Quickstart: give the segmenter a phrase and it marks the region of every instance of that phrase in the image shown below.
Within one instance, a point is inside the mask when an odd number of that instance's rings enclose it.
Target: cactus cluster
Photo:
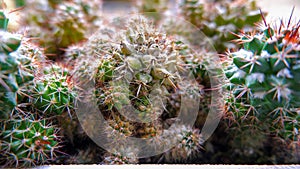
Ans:
[[[66,82],[66,75],[59,80],[55,81],[48,76],[52,74],[53,67],[51,63],[47,61],[42,49],[30,42],[30,39],[23,35],[10,33],[5,31],[7,26],[8,22],[3,22],[1,26],[5,29],[0,32],[1,43],[0,50],[1,59],[0,60],[0,77],[1,81],[0,94],[0,101],[1,105],[0,112],[0,120],[1,130],[0,137],[1,147],[0,145],[1,159],[0,164],[7,167],[17,166],[16,167],[22,166],[27,167],[33,165],[37,165],[45,163],[54,159],[55,153],[60,147],[61,143],[58,135],[59,127],[50,124],[56,124],[56,120],[49,120],[48,117],[53,118],[49,116],[45,116],[40,113],[46,111],[48,107],[42,107],[39,102],[31,102],[35,95],[33,91],[37,91],[37,86],[41,90],[40,79],[50,79],[49,84],[52,88],[57,87],[55,92],[49,91],[42,96],[49,98],[51,94],[59,93],[56,97],[67,102],[71,95],[67,92],[67,96],[63,95],[65,90],[59,82],[63,83],[63,78]],[[66,111],[60,104],[60,111]],[[69,105],[73,105],[73,100],[71,100]],[[61,93],[57,92],[62,89]],[[55,77],[60,77],[59,74]]]
[[[248,32],[252,30],[255,23],[261,20],[260,13],[256,4],[255,0],[227,0],[223,1],[195,0],[182,0],[179,7],[181,11],[180,12],[186,20],[190,22],[201,30],[204,34],[210,38],[216,50],[220,53],[224,53],[228,49],[236,48],[237,45],[230,41],[236,38],[233,33],[237,33],[241,31]]]
[[[238,129],[238,132],[230,132],[237,137],[232,143],[236,144],[238,140],[249,138],[246,142],[250,144],[249,137],[246,133],[253,133],[260,143],[256,143],[248,147],[258,150],[257,145],[263,146],[268,140],[268,136],[281,138],[288,144],[293,144],[299,142],[299,108],[300,104],[299,75],[300,62],[299,43],[299,23],[293,23],[292,16],[287,23],[282,20],[268,23],[264,20],[260,26],[260,31],[249,34],[241,34],[237,41],[243,44],[243,48],[235,52],[229,53],[229,60],[224,63],[226,68],[225,73],[229,80],[227,87],[230,91],[227,101],[226,113],[230,123],[231,129]]]
[[[254,0],[183,0],[175,5],[183,18],[167,17],[168,0],[148,0],[136,1],[140,12],[146,12],[152,21],[139,14],[107,20],[101,16],[101,1],[93,0],[14,0],[17,7],[25,6],[23,10],[11,10],[20,12],[21,26],[12,28],[10,22],[13,17],[6,17],[12,12],[0,9],[0,167],[28,167],[46,164],[124,164],[151,163],[254,163],[284,163],[299,162],[300,78],[300,50],[299,23],[291,18],[287,21],[266,23],[263,13],[259,11]],[[218,52],[223,54],[229,49],[222,63],[227,80],[225,86],[228,92],[224,99],[215,99],[223,93],[219,89],[224,86],[219,76],[221,71],[215,65],[215,53],[211,51],[210,39]],[[209,132],[214,122],[221,114],[212,115],[211,110],[222,107],[222,103],[226,102],[224,116],[214,134],[208,139]],[[100,138],[105,144],[101,149],[96,140]],[[261,25],[254,27],[254,23],[262,19]],[[13,30],[24,34],[11,33],[6,30]],[[100,123],[98,116],[102,116],[105,121]],[[84,86],[91,83],[95,86],[88,88]],[[83,106],[86,102],[87,109],[81,112]],[[96,108],[98,112],[94,113],[91,107]],[[195,24],[204,34],[194,27]],[[147,157],[148,152],[153,157]],[[205,33],[210,40],[206,40]],[[2,8],[6,8],[3,2]],[[92,94],[87,96],[91,90]]]
[[[123,133],[124,137],[134,136],[141,138],[149,138],[157,136],[163,129],[163,122],[173,117],[178,116],[181,107],[175,107],[168,101],[172,100],[180,102],[180,96],[188,92],[190,97],[198,98],[204,92],[202,83],[204,84],[205,69],[203,65],[204,55],[200,55],[188,50],[182,42],[170,38],[165,34],[156,30],[154,26],[147,20],[141,16],[129,18],[124,30],[117,30],[121,33],[115,33],[112,31],[102,30],[93,37],[84,48],[83,55],[75,65],[75,70],[79,79],[83,77],[91,79],[94,79],[96,89],[95,94],[97,101],[100,110],[105,110],[103,113],[110,126],[106,129],[109,136],[114,135],[113,132]],[[192,84],[188,78],[181,72],[186,72],[190,75],[195,75],[195,80],[196,84]],[[171,96],[179,95],[179,99]],[[108,35],[103,34],[104,31],[108,32]],[[190,104],[186,104],[187,110]],[[186,83],[180,81],[184,79]],[[193,138],[199,139],[197,136]]]

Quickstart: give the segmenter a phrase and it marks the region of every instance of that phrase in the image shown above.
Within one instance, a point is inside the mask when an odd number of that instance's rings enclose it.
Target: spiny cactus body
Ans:
[[[232,64],[229,68],[226,74],[232,84],[230,88],[237,104],[234,105],[237,110],[245,108],[243,112],[247,112],[258,119],[260,121],[270,123],[270,131],[280,135],[284,138],[293,140],[298,138],[298,110],[300,105],[299,94],[299,71],[300,70],[299,63],[299,26],[296,24],[289,23],[285,24],[281,21],[279,26],[263,24],[261,32],[253,35],[241,35],[240,40],[243,44],[244,48],[231,54],[232,58]]]
[[[57,135],[58,128],[50,124],[44,119],[37,120],[32,116],[24,118],[15,118],[4,122],[2,128],[0,135],[1,139],[1,154],[4,155],[4,160],[7,166],[26,166],[26,167],[34,165],[46,163],[48,161],[53,159],[56,155],[56,150],[58,150],[60,141]]]
[[[204,64],[204,55],[194,53],[182,42],[170,38],[165,34],[156,30],[152,24],[143,17],[139,16],[130,18],[126,25],[125,30],[114,30],[100,30],[83,48],[83,54],[77,61],[75,65],[75,69],[78,80],[84,77],[95,81],[95,94],[98,105],[104,116],[110,125],[107,129],[106,133],[110,136],[114,137],[114,132],[123,133],[123,137],[136,137],[144,139],[149,138],[158,137],[163,130],[165,121],[178,115],[181,111],[180,107],[175,107],[168,101],[176,99],[180,103],[180,98],[171,97],[174,95],[186,95],[190,98],[198,98],[203,92],[203,84],[207,82]],[[191,101],[184,106],[186,110],[195,102]],[[190,76],[196,76],[193,82],[189,79]],[[121,138],[116,138],[115,143]],[[189,111],[184,112],[188,116]],[[193,154],[187,152],[187,156]]]
[[[200,153],[201,146],[204,142],[201,137],[200,132],[198,129],[193,129],[184,125],[177,126],[175,125],[167,130],[166,132],[171,135],[175,136],[174,140],[177,142],[173,148],[168,151],[164,153],[164,158],[169,162],[173,161],[177,162],[181,162],[185,161],[189,158],[191,157],[195,157],[198,153]]]
[[[103,164],[117,165],[124,164],[136,164],[138,163],[138,159],[136,155],[138,152],[136,149],[133,149],[122,147],[122,151],[120,152],[110,153],[106,153],[104,156],[104,160],[100,163]]]
[[[0,118],[6,118],[11,115],[13,109],[18,105],[18,101],[21,101],[25,94],[27,90],[31,88],[34,77],[35,68],[38,66],[35,62],[34,53],[33,55],[29,54],[24,54],[22,50],[25,48],[31,48],[29,44],[21,40],[21,35],[13,34],[6,32],[0,32],[1,43],[0,52],[1,57],[0,62],[0,79],[1,85],[0,92],[0,100],[1,104],[0,113],[1,111]]]
[[[64,112],[68,112],[69,114],[74,106],[74,102],[77,94],[73,90],[73,86],[69,76],[66,71],[65,71],[60,67],[56,65],[48,65],[44,70],[43,75],[35,79],[34,86],[30,93],[31,96],[30,101],[36,109],[40,112],[49,114],[47,116],[55,115],[59,115]]]

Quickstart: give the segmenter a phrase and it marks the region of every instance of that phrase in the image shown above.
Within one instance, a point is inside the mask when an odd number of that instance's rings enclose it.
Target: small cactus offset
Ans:
[[[110,153],[106,153],[104,156],[104,160],[100,163],[103,164],[115,165],[128,164],[136,164],[138,163],[138,159],[136,155],[138,152],[136,149],[131,149],[123,147],[121,152]]]
[[[46,119],[41,119],[37,120],[32,116],[24,118],[15,118],[4,122],[0,134],[1,144],[0,148],[1,155],[5,158],[0,161],[4,162],[4,166],[11,167],[16,166],[20,166],[27,167],[46,163],[49,161],[54,159],[56,155],[56,151],[60,148],[60,140],[58,136],[57,137],[58,128],[48,123]]]
[[[236,44],[231,42],[231,40],[235,39],[235,35],[232,33],[237,33],[241,31],[247,32],[252,31],[255,23],[261,20],[260,14],[257,6],[255,0],[224,0],[220,1],[198,0],[183,0],[180,4],[181,13],[187,21],[198,27],[204,34],[210,38],[216,50],[220,53],[224,53],[228,49],[236,48]]]
[[[288,22],[281,20],[276,22],[270,23],[263,22],[260,27],[260,31],[249,34],[241,34],[237,41],[243,44],[243,47],[237,51],[229,54],[229,62],[224,62],[226,69],[225,73],[229,80],[227,87],[230,92],[227,102],[227,116],[229,120],[231,128],[240,128],[240,134],[247,133],[247,130],[257,136],[264,135],[261,140],[266,140],[261,142],[267,143],[266,137],[271,136],[283,139],[288,144],[299,141],[299,124],[300,92],[299,87],[300,69],[299,65],[300,61],[299,34],[299,23],[294,23],[291,16]],[[257,146],[258,144],[253,145],[253,147]],[[232,134],[237,133],[232,131]]]
[[[56,65],[47,65],[43,70],[43,74],[35,79],[33,88],[30,92],[31,98],[30,96],[30,101],[36,109],[44,114],[47,113],[49,117],[53,115],[59,115],[64,112],[68,112],[71,116],[71,112],[74,107],[74,102],[77,94],[73,90],[73,85],[69,75],[67,71]]]
[[[175,161],[176,162],[184,162],[191,157],[196,157],[198,153],[201,153],[200,150],[202,148],[201,146],[204,142],[201,138],[200,132],[199,129],[193,129],[184,125],[176,126],[176,125],[166,131],[168,134],[173,135],[175,136],[174,140],[177,142],[173,148],[168,151],[164,153],[164,158],[169,162]]]

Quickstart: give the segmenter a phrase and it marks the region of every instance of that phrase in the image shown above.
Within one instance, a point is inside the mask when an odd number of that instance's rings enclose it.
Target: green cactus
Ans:
[[[76,97],[76,93],[73,90],[73,86],[69,76],[65,70],[60,67],[56,65],[49,65],[44,68],[44,74],[40,77],[35,79],[35,83],[33,88],[30,92],[31,96],[30,101],[36,109],[40,112],[49,114],[47,116],[55,115],[59,115],[64,112],[68,112],[71,116],[71,111],[74,106],[74,101]]]
[[[26,91],[30,89],[33,81],[35,72],[35,68],[37,68],[37,64],[35,64],[34,58],[35,54],[31,55],[28,52],[26,56],[22,51],[25,47],[30,48],[29,43],[21,42],[21,36],[16,34],[11,34],[7,32],[0,32],[1,41],[0,56],[1,54],[0,65],[0,80],[1,84],[0,93],[0,100],[1,104],[0,113],[1,111],[0,118],[3,119],[7,118],[13,114],[11,114],[13,110],[23,98],[26,94],[25,95]]]
[[[225,73],[229,80],[227,87],[230,91],[227,100],[227,108],[226,112],[230,128],[230,134],[243,139],[248,138],[246,133],[253,133],[253,136],[257,136],[260,143],[251,146],[256,152],[258,146],[263,147],[267,144],[271,144],[267,138],[270,137],[284,140],[286,144],[295,144],[299,139],[299,123],[300,92],[299,87],[300,83],[299,78],[299,65],[300,61],[299,44],[299,25],[292,22],[290,17],[289,23],[285,23],[283,20],[274,22],[268,25],[265,20],[261,25],[259,32],[250,34],[241,34],[237,42],[243,43],[243,48],[235,52],[229,54],[229,60],[224,63],[226,69]],[[235,138],[232,143],[235,145],[242,144]],[[288,151],[287,146],[282,150]],[[245,146],[245,142],[241,146]]]
[[[7,30],[9,20],[3,11],[0,11],[0,29],[3,30]]]
[[[1,31],[0,34],[1,41],[0,44],[0,52],[3,53],[9,54],[10,53],[16,51],[19,47],[21,43],[21,37],[22,39],[21,35],[17,34],[12,34],[7,32]]]
[[[132,20],[129,24],[133,28],[129,28],[125,36],[129,36],[116,40],[121,42],[119,46],[109,47],[110,45],[104,42],[98,42],[98,48],[89,49],[87,46],[87,51],[92,51],[89,53],[110,53],[110,57],[100,60],[97,73],[93,75],[99,85],[109,85],[110,81],[114,83],[113,80],[116,75],[115,69],[122,73],[119,76],[126,78],[132,78],[133,84],[129,87],[131,95],[135,95],[141,98],[134,101],[134,105],[137,106],[143,105],[147,107],[149,103],[147,94],[150,94],[151,89],[157,88],[157,92],[164,92],[161,94],[167,94],[169,89],[170,90],[177,88],[174,80],[180,75],[175,74],[177,67],[172,65],[172,63],[177,63],[179,67],[180,62],[177,62],[176,57],[179,57],[172,45],[176,45],[175,42],[163,42],[163,34],[155,35],[155,30],[144,20],[136,20],[142,25],[148,26],[144,28],[139,25],[135,26]],[[103,87],[99,89],[100,105],[106,106],[110,109],[114,106],[118,107],[123,103],[128,103],[128,101],[125,97],[125,93],[129,90],[122,88],[109,88]],[[82,59],[83,64],[78,64],[78,69],[81,70],[87,59]],[[159,86],[155,86],[155,82],[160,82],[164,85],[160,88]],[[191,58],[185,57],[186,62],[193,59]],[[164,44],[169,49],[162,50]],[[131,72],[138,71],[131,75],[126,72]],[[87,69],[93,69],[94,64]],[[168,61],[163,58],[169,56]],[[116,100],[116,96],[121,99]],[[94,63],[98,61],[93,59]],[[150,106],[150,110],[154,108]],[[143,70],[139,72],[138,70]],[[186,68],[190,69],[191,67]]]
[[[238,45],[230,41],[236,38],[233,33],[236,34],[241,31],[248,32],[253,30],[254,24],[261,20],[260,14],[257,6],[255,0],[236,0],[214,1],[214,2],[206,0],[203,1],[199,0],[183,0],[179,8],[181,9],[181,13],[187,21],[198,27],[204,34],[210,38],[216,50],[220,53],[224,53],[228,49],[236,48]]]
[[[43,164],[55,158],[60,143],[59,139],[57,135],[58,128],[50,124],[44,119],[36,120],[33,116],[29,116],[25,118],[17,118],[8,120],[3,123],[2,129],[0,133],[1,142],[0,151],[4,158],[5,166],[12,167],[12,166],[21,167],[19,166],[27,167],[39,164]]]

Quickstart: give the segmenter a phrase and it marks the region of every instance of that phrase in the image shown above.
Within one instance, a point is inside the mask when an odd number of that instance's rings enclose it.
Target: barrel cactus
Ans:
[[[263,22],[260,26],[260,31],[249,34],[241,34],[237,41],[243,44],[243,47],[237,51],[229,54],[229,58],[228,62],[224,62],[226,69],[226,75],[230,81],[227,87],[230,92],[227,101],[227,116],[229,120],[231,128],[240,130],[240,134],[247,133],[253,133],[253,136],[259,136],[260,144],[268,142],[267,136],[279,139],[284,140],[286,144],[293,144],[299,142],[299,120],[300,92],[299,87],[300,83],[299,78],[300,67],[299,38],[299,25],[293,22],[291,17],[287,23],[282,20],[269,23]],[[253,149],[257,148],[257,145],[252,145]],[[237,144],[236,139],[232,144]],[[238,133],[232,132],[233,136]]]
[[[28,92],[31,96],[29,99],[35,109],[44,114],[46,113],[48,117],[55,115],[59,115],[64,112],[68,112],[71,116],[71,112],[74,106],[74,102],[77,94],[73,90],[73,85],[69,75],[68,74],[67,69],[64,69],[59,66],[54,64],[51,64],[44,67],[41,75],[35,78],[34,85],[33,89]]]
[[[57,127],[52,125],[45,119],[36,119],[32,116],[28,116],[25,118],[18,117],[6,121],[1,125],[2,129],[0,133],[0,137],[1,141],[0,151],[3,157],[4,166],[11,167],[15,166],[20,167],[20,166],[27,167],[35,165],[47,163],[49,161],[55,158],[56,152],[60,146],[60,139],[57,135],[58,129]]]

